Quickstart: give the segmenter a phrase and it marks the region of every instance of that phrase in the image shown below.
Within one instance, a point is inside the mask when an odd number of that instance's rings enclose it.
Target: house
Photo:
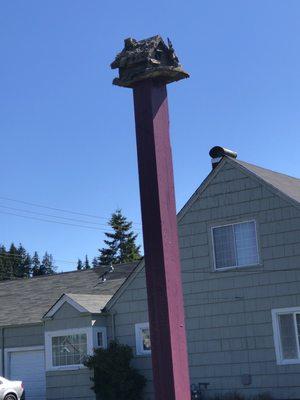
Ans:
[[[236,390],[247,395],[268,392],[278,399],[300,399],[300,180],[238,160],[235,153],[216,147],[212,153],[214,168],[178,214],[178,223],[191,383],[196,387],[199,383],[207,385],[207,390],[216,393]],[[100,269],[75,272],[46,277],[0,283],[0,346],[2,350],[0,372],[8,377],[24,379],[29,400],[41,399],[54,400],[95,399],[90,387],[90,372],[81,365],[81,357],[97,346],[105,346],[108,340],[114,338],[134,348],[135,366],[149,379],[144,400],[153,400],[151,361],[151,345],[149,333],[144,260],[138,263],[116,266],[114,271]]]
[[[92,269],[65,273],[49,276],[0,282],[0,374],[10,379],[22,379],[25,385],[26,395],[26,400],[65,399],[94,399],[94,394],[91,389],[90,374],[86,368],[82,368],[81,362],[84,354],[91,353],[93,348],[106,345],[107,338],[106,334],[107,316],[101,310],[121,286],[138,263],[119,264],[113,269],[101,267]]]
[[[214,393],[236,391],[249,395],[268,391],[277,399],[300,399],[300,180],[238,160],[235,153],[215,147],[212,153],[214,168],[178,214],[178,223],[191,384],[195,387],[200,383]],[[144,266],[142,261],[106,306],[104,311],[114,315],[115,333],[117,339],[134,347],[136,356],[135,364],[149,380],[145,400],[153,399],[151,364]]]

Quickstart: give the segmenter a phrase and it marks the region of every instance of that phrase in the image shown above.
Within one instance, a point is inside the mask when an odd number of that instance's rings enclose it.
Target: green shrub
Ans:
[[[141,400],[143,390],[146,384],[146,378],[142,375],[134,368],[131,365],[133,354],[131,347],[120,344],[116,341],[111,341],[107,349],[95,349],[94,355],[91,356],[86,360],[85,365],[90,369],[94,371],[94,376],[92,380],[94,384],[92,388],[96,394],[97,400]]]

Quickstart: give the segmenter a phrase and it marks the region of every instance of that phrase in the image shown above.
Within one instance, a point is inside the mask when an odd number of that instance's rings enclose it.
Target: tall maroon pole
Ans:
[[[175,55],[172,45],[166,46],[160,37],[157,36],[146,40],[138,42],[131,39],[125,41],[125,47],[111,67],[120,67],[120,78],[115,80],[116,84],[133,88],[137,145],[144,244],[148,301],[152,354],[153,374],[156,400],[187,400],[191,398],[189,376],[180,264],[172,160],[169,132],[169,120],[166,84],[188,76],[181,68]]]

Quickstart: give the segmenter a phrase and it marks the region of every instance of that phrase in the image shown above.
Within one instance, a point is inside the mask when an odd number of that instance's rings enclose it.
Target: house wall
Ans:
[[[1,347],[0,356],[0,375],[7,376],[7,372],[5,369],[5,350],[12,348],[30,347],[37,346],[44,346],[44,337],[43,324],[33,324],[35,325],[18,326],[0,327],[0,342],[1,340],[0,349]]]
[[[95,398],[94,392],[91,389],[92,383],[90,379],[92,376],[91,372],[86,368],[79,368],[75,370],[46,371],[46,396],[47,400],[61,400],[65,399],[72,400],[94,400]],[[67,303],[65,303],[56,313],[53,319],[45,321],[45,332],[86,327],[90,327],[92,323],[91,315],[83,315]]]
[[[300,398],[300,365],[277,365],[273,337],[271,310],[277,308],[300,306],[300,211],[289,202],[272,191],[259,181],[252,177],[226,161],[207,187],[179,220],[179,234],[189,357],[191,383],[205,382],[209,383],[209,390],[215,392],[223,392],[236,390],[248,394],[268,391],[278,398]],[[212,225],[250,220],[257,221],[261,266],[215,273],[213,264],[210,229]],[[116,335],[119,340],[130,345],[135,352],[134,324],[148,321],[144,271],[141,271],[129,285],[114,305],[111,311],[115,313]],[[134,363],[149,380],[145,400],[153,399],[152,379],[150,357],[135,357]],[[243,385],[243,378],[246,374],[251,376],[251,384]]]

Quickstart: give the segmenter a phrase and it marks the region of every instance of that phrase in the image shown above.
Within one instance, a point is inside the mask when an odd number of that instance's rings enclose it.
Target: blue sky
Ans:
[[[299,148],[300,116],[300,1],[252,0],[191,0],[185,3],[164,0],[147,2],[134,0],[109,2],[90,0],[57,0],[51,1],[27,0],[23,1],[1,1],[0,6],[0,132],[1,138],[0,243],[21,242],[29,251],[52,252],[60,271],[74,269],[72,261],[87,254],[92,258],[102,245],[104,225],[111,212],[120,207],[128,218],[136,222],[135,229],[140,232],[140,209],[132,97],[131,90],[116,87],[110,84],[117,71],[111,71],[109,65],[123,45],[124,37],[141,39],[157,34],[170,37],[181,61],[192,78],[169,86],[169,100],[177,205],[179,210],[210,170],[209,148],[217,144],[237,150],[240,159],[289,174],[300,177]],[[51,223],[21,217],[14,214],[44,219],[53,219],[33,212],[93,222],[92,227],[99,226],[99,230]],[[60,212],[11,201],[6,198],[102,217],[98,218]],[[84,222],[56,219],[56,221],[88,226]]]

